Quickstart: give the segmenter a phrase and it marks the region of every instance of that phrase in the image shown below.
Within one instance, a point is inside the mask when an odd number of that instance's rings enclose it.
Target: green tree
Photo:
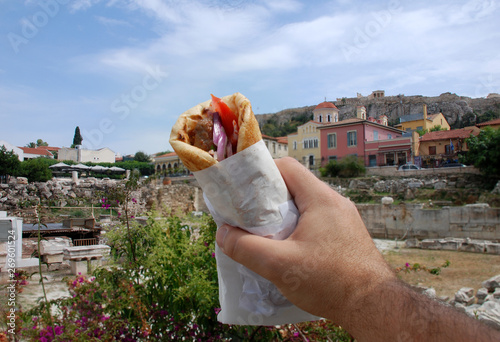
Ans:
[[[49,146],[49,144],[41,139],[37,139],[36,146],[37,147],[45,146]]]
[[[436,126],[431,127],[429,131],[431,132],[438,131],[444,131],[448,129],[444,128],[440,125],[436,125]]]
[[[12,151],[7,151],[3,144],[0,148],[0,184],[3,180],[8,181],[8,177],[14,175],[15,177],[19,171],[20,166],[21,162],[19,160],[17,155]]]
[[[150,156],[146,154],[146,153],[142,151],[139,151],[135,153],[134,157],[134,161],[141,162],[151,162],[151,160]]]
[[[26,146],[26,147],[31,148],[35,148],[37,147],[35,142],[29,142]]]
[[[44,182],[50,180],[52,177],[52,173],[47,162],[44,161],[45,158],[36,158],[32,159],[26,160],[21,163],[21,168],[19,174],[22,176],[27,177],[29,182]]]
[[[472,136],[466,139],[466,142],[469,149],[466,155],[462,159],[462,163],[471,164],[480,169],[483,174],[490,176],[496,177],[498,178],[500,174],[500,149],[497,147],[500,146],[500,129],[494,129],[490,127],[486,127],[476,136]]]
[[[75,132],[73,140],[73,144],[70,146],[73,148],[78,145],[81,145],[83,140],[83,139],[80,132],[79,126],[78,125],[75,129]]]

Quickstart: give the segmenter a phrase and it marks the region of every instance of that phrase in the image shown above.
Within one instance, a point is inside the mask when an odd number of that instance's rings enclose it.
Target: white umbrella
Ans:
[[[110,167],[109,170],[115,172],[123,172],[127,170],[124,169],[119,167],[113,166],[114,167]]]
[[[109,168],[98,165],[95,165],[97,166],[92,166],[91,169],[92,171],[97,172],[102,172],[108,170],[108,169]]]
[[[90,167],[80,163],[79,164],[71,166],[73,168],[79,170],[86,170],[90,169]]]
[[[66,168],[70,167],[70,166],[62,162],[49,166],[49,168]]]

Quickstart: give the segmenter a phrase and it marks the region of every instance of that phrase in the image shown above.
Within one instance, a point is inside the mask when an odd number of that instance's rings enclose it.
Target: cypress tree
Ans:
[[[73,146],[81,145],[83,139],[81,135],[79,127],[77,126],[75,130],[75,132],[73,140]]]

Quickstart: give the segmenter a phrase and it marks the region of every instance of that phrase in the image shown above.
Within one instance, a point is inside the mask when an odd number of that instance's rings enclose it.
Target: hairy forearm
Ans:
[[[455,308],[422,294],[418,293],[402,282],[397,280],[390,280],[389,282],[381,285],[357,300],[351,307],[344,326],[358,341],[486,341],[500,341],[500,332],[472,318]]]

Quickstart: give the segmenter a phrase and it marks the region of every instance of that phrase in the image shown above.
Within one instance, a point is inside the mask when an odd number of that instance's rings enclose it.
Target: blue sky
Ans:
[[[171,128],[180,113],[210,98],[210,93],[220,96],[241,92],[250,99],[256,114],[271,113],[287,108],[307,106],[342,97],[355,97],[358,92],[368,96],[373,90],[384,89],[387,96],[396,94],[436,96],[446,91],[472,97],[483,97],[492,92],[500,92],[500,4],[495,0],[391,1],[197,0],[0,0],[0,139],[21,147],[40,138],[54,146],[71,146],[76,125],[80,127],[85,147],[93,149],[108,147],[120,154],[132,154],[140,150],[150,154],[171,149],[168,140]]]

